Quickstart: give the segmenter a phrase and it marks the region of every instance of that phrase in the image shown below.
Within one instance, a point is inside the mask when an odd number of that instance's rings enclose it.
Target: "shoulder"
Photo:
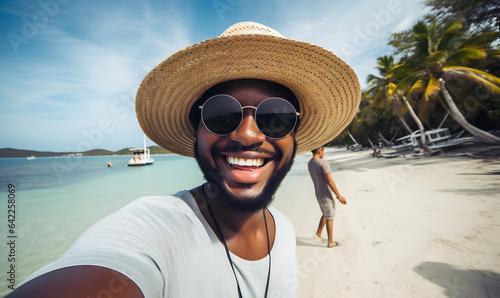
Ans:
[[[187,191],[181,191],[173,195],[159,196],[146,196],[138,198],[133,201],[118,211],[118,212],[127,211],[131,209],[139,208],[140,210],[143,208],[166,209],[167,207],[170,211],[170,208],[174,207],[173,211],[174,210],[181,209],[187,206],[184,198],[182,198],[186,196]]]
[[[316,166],[320,163],[318,161],[321,159],[313,159],[315,158],[311,159],[308,163],[308,167],[311,168],[318,167]]]
[[[327,160],[323,159],[320,159],[320,160],[319,164],[324,168],[330,170],[330,164]]]
[[[146,196],[137,199],[105,218],[104,220],[112,220],[120,218],[148,218],[165,219],[164,215],[172,216],[179,215],[183,215],[190,216],[194,215],[192,208],[187,203],[185,198],[187,191],[183,191],[174,195],[160,196]]]
[[[279,211],[275,208],[273,207],[269,207],[268,209],[272,215],[275,222],[278,237],[283,237],[287,242],[291,240],[292,238],[295,243],[295,232],[293,226],[289,220]]]
[[[325,159],[321,158],[323,159],[318,159],[318,163],[323,165],[327,164],[325,165],[329,165],[329,162]]]
[[[141,239],[149,241],[152,238],[163,238],[173,236],[177,236],[183,233],[191,233],[195,231],[204,231],[203,226],[192,207],[188,204],[189,198],[186,198],[187,191],[173,195],[161,196],[148,196],[139,198],[101,220],[90,228],[79,238],[83,239],[89,238],[102,237],[102,235],[113,235],[105,238],[119,240],[124,242],[131,241],[127,235],[134,235],[136,239]]]

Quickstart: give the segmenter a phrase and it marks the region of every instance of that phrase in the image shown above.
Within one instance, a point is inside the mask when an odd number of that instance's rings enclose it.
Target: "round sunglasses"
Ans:
[[[210,132],[216,135],[223,136],[228,135],[238,129],[243,119],[243,109],[250,108],[255,110],[254,118],[260,132],[270,139],[280,139],[285,137],[293,131],[297,122],[297,118],[300,114],[295,109],[292,104],[283,98],[275,97],[268,98],[262,101],[257,107],[251,106],[243,106],[232,96],[225,94],[219,94],[211,97],[200,107],[201,111],[201,118],[204,125]]]

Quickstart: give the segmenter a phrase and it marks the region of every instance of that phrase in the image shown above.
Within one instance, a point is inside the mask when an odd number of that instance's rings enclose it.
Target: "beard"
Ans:
[[[196,140],[194,147],[195,157],[199,167],[203,174],[205,179],[208,183],[208,187],[204,187],[206,200],[217,200],[218,204],[224,208],[230,210],[245,213],[252,213],[266,208],[274,199],[274,195],[285,177],[290,170],[293,164],[296,151],[296,142],[294,141],[292,158],[288,161],[285,161],[280,169],[275,170],[259,194],[251,196],[236,196],[230,192],[220,174],[220,170],[211,166],[208,158],[201,157],[198,150],[198,140]],[[250,188],[252,185],[240,184],[240,188]],[[274,161],[278,165],[279,156]],[[248,148],[251,151],[256,149]],[[214,156],[214,152],[210,153]]]

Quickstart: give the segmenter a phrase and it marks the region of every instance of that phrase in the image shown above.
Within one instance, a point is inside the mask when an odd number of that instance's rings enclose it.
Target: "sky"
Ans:
[[[264,24],[280,32],[284,37],[309,42],[326,48],[351,65],[359,77],[362,87],[366,87],[366,79],[369,74],[376,74],[377,57],[390,54],[394,51],[387,43],[389,35],[409,28],[427,12],[421,1],[385,0],[355,0],[347,1],[321,0],[313,1],[285,0],[152,0],[148,1],[70,0],[3,0],[0,4],[0,131],[0,147],[42,151],[79,152],[99,148],[114,151],[129,147],[143,146],[143,134],[136,119],[134,108],[135,94],[142,79],[155,66],[175,52],[200,41],[218,36],[231,25],[243,21],[252,21]],[[155,145],[147,139],[147,146]]]

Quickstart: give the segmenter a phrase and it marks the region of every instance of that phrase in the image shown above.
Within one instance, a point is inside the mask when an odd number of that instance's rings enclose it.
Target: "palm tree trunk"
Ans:
[[[408,133],[409,134],[411,134],[413,132],[412,130],[404,119],[404,118],[401,114],[401,102],[397,96],[393,95],[392,98],[392,102],[393,102],[392,106],[395,113],[398,117],[401,122]]]
[[[378,135],[383,143],[387,146],[390,146],[391,143],[380,133],[382,132],[378,132]]]
[[[407,101],[405,96],[403,95],[402,97],[405,103],[409,110],[410,114],[415,121],[419,129],[420,129],[422,146],[424,146],[424,148],[427,144],[426,142],[425,131],[422,123],[414,111],[412,107],[408,101]]]
[[[410,135],[412,132],[411,128],[409,126],[404,119],[400,113],[396,114],[398,115],[399,119],[403,125],[403,126]]]
[[[481,141],[485,143],[494,144],[500,144],[500,138],[497,137],[470,124],[459,110],[445,86],[445,80],[441,78],[439,80],[441,88],[441,92],[448,106],[448,111],[455,120],[460,125],[472,135],[479,139]]]
[[[368,136],[367,138],[368,140],[371,146],[371,147],[375,147],[373,143],[372,142]]]
[[[354,141],[355,145],[358,145],[358,143],[354,138],[350,132],[348,130],[348,133],[351,139]]]

